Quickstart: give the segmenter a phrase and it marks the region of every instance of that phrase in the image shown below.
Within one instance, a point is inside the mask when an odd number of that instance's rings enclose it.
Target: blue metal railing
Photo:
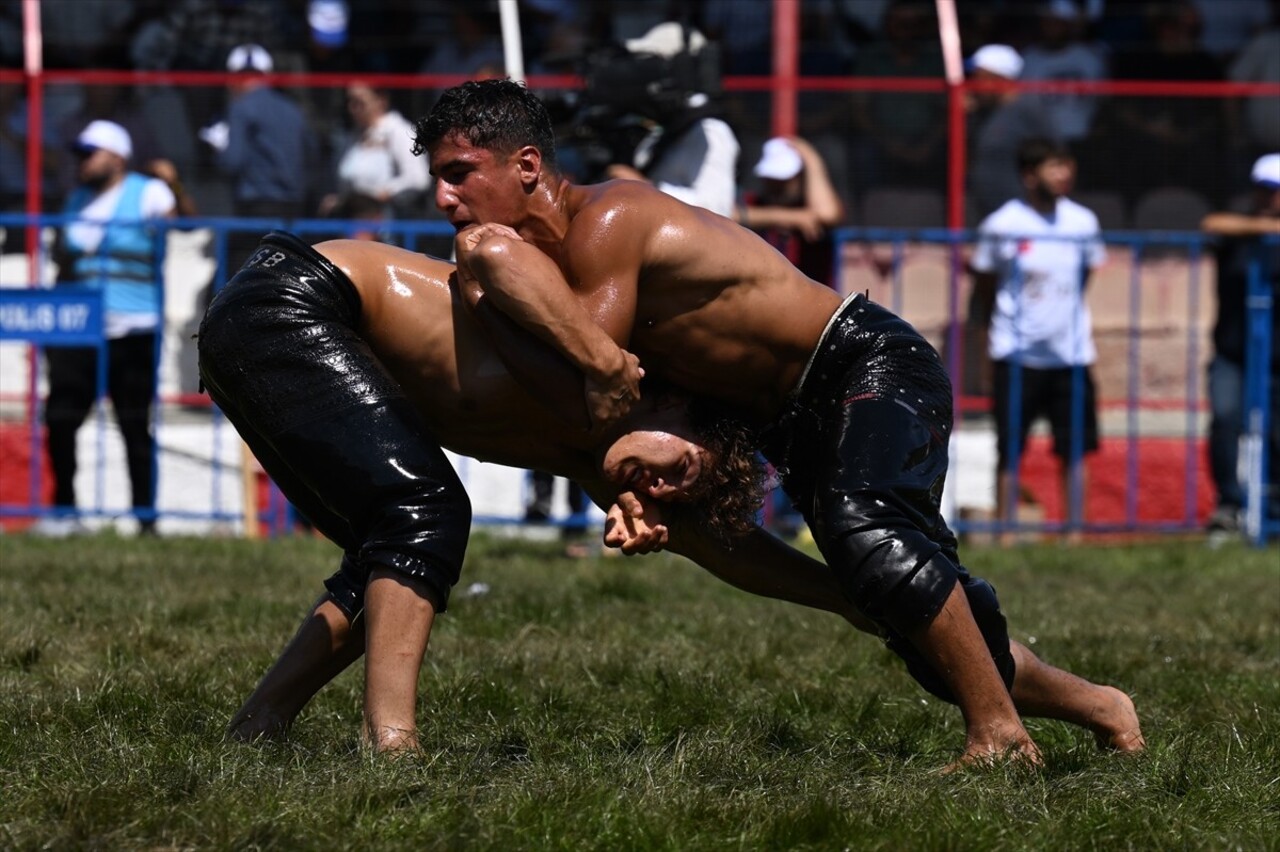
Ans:
[[[1190,260],[1186,292],[1187,316],[1200,316],[1198,260],[1209,239],[1204,233],[1103,233],[1106,244],[1132,248],[1126,391],[1126,487],[1124,520],[1118,523],[1080,523],[1085,531],[1184,531],[1197,528],[1198,456],[1201,438],[1199,392],[1200,349],[1197,335],[1191,332],[1186,343],[1187,387],[1183,437],[1186,443],[1184,512],[1181,518],[1146,522],[1138,516],[1138,499],[1142,485],[1138,463],[1143,359],[1140,324],[1143,253],[1151,249],[1181,251]],[[1248,531],[1256,543],[1280,532],[1280,523],[1264,513],[1269,468],[1274,464],[1265,435],[1274,428],[1277,393],[1268,371],[1271,321],[1275,298],[1260,256],[1254,259],[1249,284],[1249,349],[1247,389]],[[280,227],[305,236],[330,235],[337,237],[357,231],[374,231],[379,238],[415,251],[424,239],[453,237],[453,227],[442,221],[368,221],[249,219],[207,217],[156,222],[159,237],[174,229],[207,229],[213,232],[214,290],[228,278],[228,239],[235,234],[261,234]],[[974,232],[943,229],[910,229],[846,228],[835,232],[837,259],[848,243],[889,243],[893,252],[888,278],[891,289],[890,307],[901,314],[910,282],[905,274],[909,244],[933,244],[948,248],[948,322],[945,335],[950,373],[958,380],[961,356],[963,249],[975,241]],[[220,473],[230,464],[215,452],[209,508],[198,511],[163,509],[161,516],[217,521],[239,521],[240,513],[224,507],[229,503]],[[1064,522],[1029,524],[955,519],[958,532],[999,532],[1011,530],[1063,531],[1074,517],[1083,518],[1082,490],[1073,487]],[[41,503],[38,418],[35,404],[29,406],[32,452],[30,496],[25,505],[0,504],[0,516],[38,516],[49,512]],[[0,214],[0,227],[60,228],[68,222],[67,216],[51,214],[34,217]],[[260,517],[268,529],[286,529],[290,524],[287,504],[273,498],[276,504]],[[86,508],[85,514],[112,515],[103,506],[100,468],[94,504]],[[227,427],[215,407],[211,414],[215,443]],[[1083,412],[1083,394],[1077,384],[1072,400],[1074,420]],[[15,290],[0,288],[0,303],[10,305]],[[104,441],[102,416],[99,412],[99,442]],[[1280,242],[1280,238],[1263,238],[1265,245]],[[478,517],[479,522],[514,519]],[[8,339],[29,339],[13,333]]]

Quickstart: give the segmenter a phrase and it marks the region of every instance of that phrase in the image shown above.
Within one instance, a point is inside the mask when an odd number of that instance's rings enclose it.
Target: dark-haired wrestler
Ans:
[[[647,370],[692,392],[733,405],[766,431],[762,449],[778,469],[849,600],[881,629],[921,685],[960,706],[967,727],[962,763],[1006,754],[1038,764],[1039,755],[1018,714],[1047,715],[1089,726],[1113,748],[1130,751],[1143,747],[1138,720],[1128,695],[1049,667],[1010,639],[993,588],[965,571],[939,508],[951,425],[951,387],[936,353],[906,322],[859,296],[847,300],[803,275],[756,235],[723,217],[684,204],[640,182],[617,181],[587,186],[572,185],[558,173],[550,121],[539,98],[511,80],[486,80],[448,89],[417,127],[415,150],[429,154],[438,206],[459,230],[459,270],[468,304],[499,309],[573,363],[613,405],[602,420],[622,415],[636,396],[637,354]],[[524,375],[517,337],[493,338],[512,370]],[[621,485],[651,491],[653,472],[621,470]]]
[[[535,385],[518,385],[498,359],[481,328],[450,288],[451,264],[393,247],[362,241],[331,241],[312,248],[289,234],[271,234],[211,303],[199,333],[200,373],[206,388],[283,491],[344,553],[340,568],[292,641],[230,723],[229,734],[244,739],[283,732],[321,686],[365,653],[365,737],[378,750],[414,748],[417,677],[434,617],[444,609],[460,570],[470,526],[469,501],[441,447],[484,460],[552,471],[584,482],[605,507],[618,497],[601,479],[601,456],[650,469],[684,469],[681,492],[697,491],[683,508],[699,517],[671,537],[672,548],[745,590],[839,613],[864,629],[873,629],[848,606],[827,568],[751,525],[760,495],[760,471],[744,430],[707,407],[665,394],[647,396],[627,419],[603,438],[582,428],[587,419],[582,377],[548,350]],[[632,551],[632,541],[651,547],[659,534],[614,507],[607,522],[610,543]],[[566,398],[567,422],[534,400],[530,386]],[[652,485],[655,496],[668,487],[659,476]]]

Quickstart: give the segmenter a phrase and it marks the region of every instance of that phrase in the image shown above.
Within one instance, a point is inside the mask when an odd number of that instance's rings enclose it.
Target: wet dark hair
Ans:
[[[1035,137],[1028,139],[1021,143],[1017,151],[1017,164],[1019,172],[1023,173],[1035,170],[1045,162],[1052,159],[1072,159],[1072,154],[1070,150],[1065,144],[1046,138]]]
[[[708,451],[705,466],[682,502],[667,504],[666,510],[674,524],[696,523],[723,541],[744,536],[756,525],[757,516],[764,499],[766,475],[764,463],[757,451],[759,436],[757,430],[730,407],[712,400],[697,398],[687,402],[687,416],[696,438]]]
[[[542,101],[522,84],[508,79],[487,79],[480,81],[468,81],[445,91],[425,118],[420,119],[415,126],[414,155],[421,155],[448,137],[457,134],[474,146],[507,155],[525,145],[534,145],[541,151],[544,165],[556,170],[555,138],[550,117]]]

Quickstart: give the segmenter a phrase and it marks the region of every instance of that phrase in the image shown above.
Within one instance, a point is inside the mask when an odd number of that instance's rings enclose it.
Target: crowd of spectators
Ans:
[[[221,71],[236,45],[261,45],[279,72],[312,72],[489,75],[502,73],[503,53],[496,0],[199,0],[42,0],[44,61],[47,68]],[[1280,2],[1273,0],[972,0],[957,6],[966,57],[985,45],[1006,45],[1021,57],[1020,80],[1280,81]],[[1086,190],[1115,191],[1131,209],[1145,191],[1168,184],[1189,188],[1222,207],[1249,187],[1238,164],[1280,146],[1280,109],[1273,98],[1213,99],[1138,96],[1108,97],[1029,93],[1015,113],[1042,113],[1085,166]],[[772,71],[772,0],[615,0],[519,0],[525,63],[529,73],[568,71],[589,46],[637,38],[663,20],[683,20],[718,45],[724,74],[766,74]],[[942,189],[945,177],[945,96],[932,93],[804,93],[797,131],[823,151],[836,185],[849,199],[878,186]],[[197,131],[226,118],[227,102],[222,89],[58,84],[45,93],[50,161],[48,196],[69,190],[70,161],[56,156],[87,118],[110,118],[129,128],[140,149],[172,161],[194,186],[207,213],[231,213],[234,200],[219,172],[215,153],[197,142]],[[940,78],[942,61],[932,0],[801,0],[801,75]],[[343,107],[344,86],[288,89],[315,135],[319,159],[300,207],[312,215],[345,191],[339,166],[360,119]],[[766,93],[746,92],[726,96],[724,116],[744,147],[738,175],[746,189],[755,189],[753,176],[741,164],[756,154],[769,135]],[[22,66],[21,3],[0,6],[0,68]],[[379,92],[387,111],[413,119],[427,111],[439,85]],[[21,92],[0,89],[0,145],[11,148],[23,136]],[[23,195],[23,174],[0,174],[0,200],[8,210]],[[399,212],[431,216],[429,202]],[[972,210],[972,225],[989,210]]]

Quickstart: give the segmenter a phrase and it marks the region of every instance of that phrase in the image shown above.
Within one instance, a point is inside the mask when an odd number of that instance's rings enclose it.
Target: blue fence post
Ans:
[[[1067,467],[1066,478],[1067,486],[1064,496],[1066,504],[1063,508],[1064,528],[1070,532],[1080,531],[1084,524],[1084,467],[1085,375],[1089,365],[1073,364],[1071,371],[1071,397],[1070,420],[1071,435],[1067,459],[1063,460]],[[1088,262],[1088,244],[1083,240],[1079,240],[1078,305],[1084,306],[1085,290],[1091,271]],[[1072,316],[1072,337],[1079,338],[1085,308],[1081,307]]]
[[[1255,545],[1263,545],[1267,537],[1268,503],[1276,497],[1270,493],[1268,472],[1270,444],[1270,432],[1272,415],[1270,398],[1275,389],[1270,388],[1272,313],[1275,308],[1272,288],[1264,273],[1264,252],[1268,243],[1260,241],[1249,261],[1247,279],[1246,311],[1247,337],[1245,384],[1246,394],[1246,453],[1248,476],[1246,491],[1246,533]]]
[[[1013,348],[1015,355],[1007,360],[1008,372],[1006,431],[1008,442],[1006,463],[997,473],[997,490],[1000,486],[1000,474],[1007,470],[1009,476],[1006,493],[997,495],[998,499],[1003,498],[1005,514],[997,519],[997,528],[1000,533],[1008,533],[1011,529],[1020,533],[1023,529],[1017,513],[1021,502],[1021,464],[1024,451],[1021,426],[1023,403],[1023,365],[1017,354],[1025,348],[1021,335],[1022,331],[1021,313],[1023,302],[1021,290],[1026,285],[1016,250],[1013,256],[1010,280],[1015,308],[1013,324],[1016,342]]]
[[[153,226],[153,258],[154,281],[158,295],[158,324],[154,335],[153,354],[152,399],[150,422],[153,437],[150,464],[150,483],[151,503],[136,517],[140,524],[146,522],[153,524],[158,520],[160,458],[162,413],[159,393],[167,301],[165,269],[168,237],[170,230],[167,222],[159,222]]]

